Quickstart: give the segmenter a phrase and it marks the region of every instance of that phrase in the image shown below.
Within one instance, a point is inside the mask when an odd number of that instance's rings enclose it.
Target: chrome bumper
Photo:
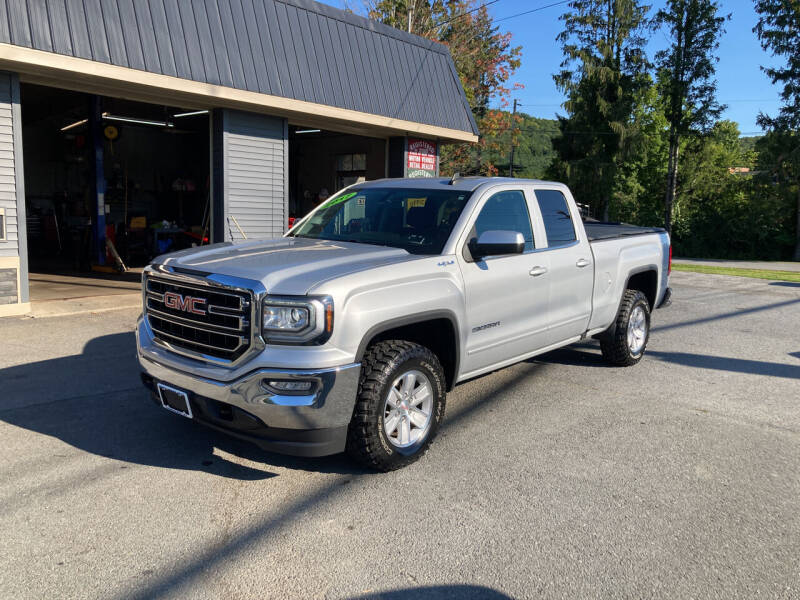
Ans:
[[[148,356],[147,347],[153,341],[147,338],[145,330],[140,326],[137,332],[137,350],[140,366],[145,373],[157,381],[167,383],[202,397],[233,405],[259,418],[270,428],[305,430],[345,427],[350,422],[356,398],[360,371],[360,363],[318,370],[258,369],[232,381],[223,382],[191,374],[160,363]],[[264,380],[277,380],[290,381],[299,379],[312,382],[311,391],[306,395],[292,395],[275,393],[264,386]]]

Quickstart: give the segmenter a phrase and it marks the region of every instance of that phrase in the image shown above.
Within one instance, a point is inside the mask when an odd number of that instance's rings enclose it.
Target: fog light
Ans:
[[[266,387],[275,391],[292,393],[307,392],[311,390],[313,385],[313,381],[291,380],[265,380],[261,383]]]

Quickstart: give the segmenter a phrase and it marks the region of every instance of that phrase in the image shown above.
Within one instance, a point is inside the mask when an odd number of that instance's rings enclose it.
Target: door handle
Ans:
[[[546,267],[540,266],[536,266],[531,269],[529,273],[531,276],[536,277],[546,274],[548,270]]]
[[[592,262],[584,258],[580,258],[576,263],[576,267],[583,268],[590,265],[591,263]]]

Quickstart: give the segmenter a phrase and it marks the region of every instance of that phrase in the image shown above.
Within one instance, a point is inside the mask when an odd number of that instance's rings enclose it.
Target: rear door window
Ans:
[[[567,201],[563,193],[557,190],[544,190],[538,189],[535,193],[545,229],[549,248],[555,248],[572,244],[577,239],[574,225]]]

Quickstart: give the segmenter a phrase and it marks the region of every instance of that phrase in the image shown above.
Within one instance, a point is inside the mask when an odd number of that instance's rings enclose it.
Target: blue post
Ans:
[[[95,195],[94,237],[97,264],[104,265],[106,256],[105,241],[106,234],[105,229],[105,191],[103,137],[103,131],[101,97],[92,95],[91,102],[90,127],[94,152],[94,189]]]

